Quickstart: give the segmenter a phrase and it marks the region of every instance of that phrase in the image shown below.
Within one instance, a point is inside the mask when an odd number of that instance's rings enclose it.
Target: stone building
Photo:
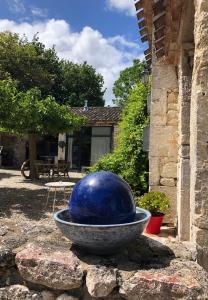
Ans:
[[[3,147],[0,158],[0,166],[4,167],[15,168],[19,169],[25,160],[29,159],[29,147],[28,136],[26,135],[19,136],[5,133],[1,133],[0,136],[0,147]],[[38,136],[37,139],[37,159],[43,159],[49,157],[53,157],[57,156],[58,152],[58,136]]]
[[[20,137],[13,135],[9,135],[5,133],[1,133],[0,136],[0,146],[4,148],[1,152],[0,157],[0,168],[1,166],[8,167],[20,167],[23,162],[26,158],[27,154],[26,142],[26,138],[24,137]]]
[[[92,165],[101,157],[105,154],[111,152],[115,146],[116,142],[116,136],[118,132],[118,123],[121,118],[121,109],[118,107],[85,107],[72,107],[71,111],[75,114],[86,118],[86,123],[80,130],[69,133],[63,134],[59,134],[59,142],[61,141],[65,143],[66,147],[65,146],[62,150],[59,146],[58,155],[58,159],[65,159],[71,163],[71,168],[81,170]]]
[[[121,109],[118,107],[87,107],[86,111],[83,107],[72,107],[71,110],[74,114],[86,117],[86,123],[79,131],[63,134],[59,134],[59,136],[41,136],[37,137],[37,159],[46,160],[65,160],[71,162],[71,168],[80,170],[84,167],[87,167],[94,164],[101,156],[112,151],[116,144],[116,138],[118,131],[118,123],[121,118]],[[0,162],[0,166],[7,167],[20,168],[22,164],[29,156],[28,140],[27,136],[18,136],[6,134],[0,134],[0,146],[3,146],[3,149]]]
[[[179,240],[190,240],[196,243],[198,256],[198,262],[208,270],[208,137],[208,0],[141,0],[135,1],[141,40],[149,45],[145,53],[146,59],[151,68],[152,76],[152,83],[150,117],[150,146],[149,150],[150,170],[150,190],[156,190],[163,191],[171,197],[171,211],[168,217],[169,221],[177,222]]]

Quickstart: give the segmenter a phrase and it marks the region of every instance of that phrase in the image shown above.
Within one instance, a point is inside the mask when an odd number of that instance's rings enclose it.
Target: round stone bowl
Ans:
[[[112,254],[118,252],[127,246],[130,242],[134,241],[137,236],[141,235],[147,224],[151,216],[150,212],[144,209],[136,207],[136,213],[135,220],[129,223],[108,225],[97,225],[81,224],[72,222],[69,213],[69,209],[64,209],[59,211],[54,214],[54,219],[58,228],[59,228],[65,237],[66,237],[81,248],[88,252],[96,254]]]

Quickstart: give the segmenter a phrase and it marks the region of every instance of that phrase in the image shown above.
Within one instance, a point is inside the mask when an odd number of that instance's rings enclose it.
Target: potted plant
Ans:
[[[169,206],[169,199],[164,193],[160,192],[151,191],[151,192],[144,194],[143,196],[136,199],[136,205],[150,211],[152,216],[151,217],[149,222],[146,228],[146,233],[157,234],[161,231],[160,230],[163,220],[165,211],[166,211]]]

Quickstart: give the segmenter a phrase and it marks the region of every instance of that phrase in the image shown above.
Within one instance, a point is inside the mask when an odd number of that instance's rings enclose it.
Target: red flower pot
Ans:
[[[151,217],[145,231],[147,233],[153,234],[157,234],[160,233],[160,229],[163,221],[164,216],[165,215],[161,213],[161,214],[156,215],[152,216]]]

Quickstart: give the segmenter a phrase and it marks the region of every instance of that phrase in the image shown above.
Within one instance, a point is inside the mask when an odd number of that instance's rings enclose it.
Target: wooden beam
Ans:
[[[165,18],[165,14],[162,15],[153,22],[155,29],[156,30],[157,30],[161,27],[165,26],[166,22]]]
[[[158,59],[159,58],[160,58],[165,55],[165,52],[164,48],[160,48],[160,49],[155,52],[155,53]]]
[[[165,35],[165,26],[161,28],[160,29],[155,31],[154,33],[154,37],[156,41],[158,40]]]
[[[144,18],[144,10],[139,10],[141,11],[137,12],[137,19],[139,20]]]
[[[153,15],[155,16],[160,14],[165,11],[164,0],[159,0],[158,2],[153,5]]]
[[[147,60],[152,59],[152,54],[150,52],[149,54],[145,56],[146,61]]]
[[[151,48],[149,48],[144,51],[145,56],[149,54],[151,54],[152,50],[151,52]]]
[[[155,42],[155,49],[158,50],[161,48],[163,48],[165,45],[165,37],[161,38],[160,40],[156,41]]]
[[[146,63],[149,65],[151,65],[152,61],[151,57],[150,59],[146,60]]]
[[[140,29],[144,28],[145,26],[146,25],[144,20],[143,20],[139,22],[138,25]]]
[[[141,40],[144,44],[144,42],[148,41],[148,35],[147,34],[141,37]]]
[[[152,50],[153,50],[157,59],[158,59],[164,56],[165,59],[170,59],[172,56],[175,60],[177,49],[177,43],[179,31],[180,22],[181,14],[181,10],[183,6],[184,1],[178,0],[136,0],[134,1],[137,12],[137,17],[140,23],[138,23],[141,39],[144,42],[149,41],[149,48],[152,48],[154,44],[154,49],[145,49],[145,56],[147,62],[148,60],[151,64],[151,54]],[[151,42],[153,38],[154,42]]]
[[[139,9],[143,8],[144,1],[142,0],[140,0],[136,2],[135,5],[136,11],[141,10]]]
[[[147,34],[147,28],[145,26],[144,28],[140,30],[140,36],[143,36]]]

